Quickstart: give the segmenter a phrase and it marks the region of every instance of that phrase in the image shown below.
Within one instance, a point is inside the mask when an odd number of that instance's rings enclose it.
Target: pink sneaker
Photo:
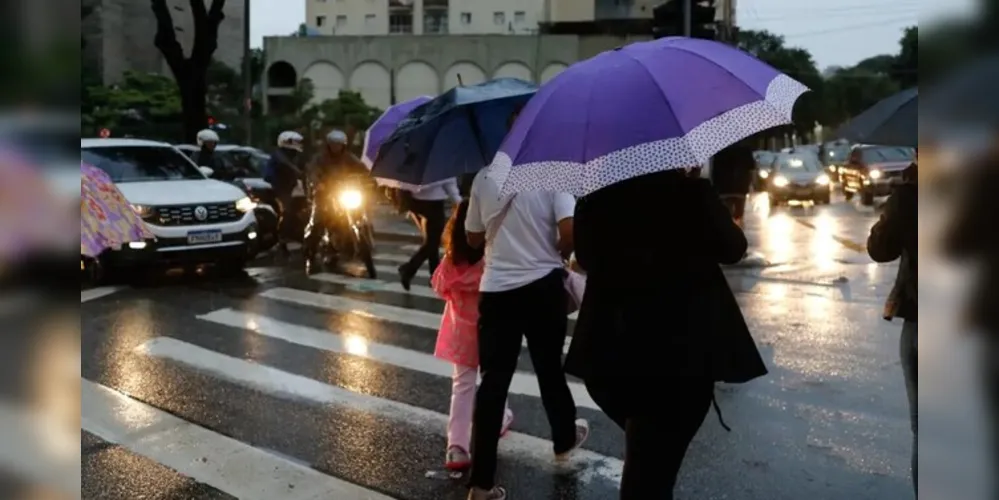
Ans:
[[[458,446],[450,446],[446,452],[445,469],[453,471],[464,471],[471,467],[471,458],[469,453],[465,450]]]

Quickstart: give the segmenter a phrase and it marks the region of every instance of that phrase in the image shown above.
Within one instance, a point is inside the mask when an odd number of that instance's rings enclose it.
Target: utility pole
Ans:
[[[243,63],[242,67],[244,90],[244,114],[245,142],[246,146],[252,146],[252,123],[252,108],[253,88],[252,65],[251,37],[250,20],[250,0],[244,0],[244,13],[243,32],[244,36],[243,57]]]
[[[683,23],[684,31],[684,36],[688,37],[692,37],[692,13],[695,6],[695,0],[679,0],[684,2],[684,6],[683,10],[684,16],[684,25]]]

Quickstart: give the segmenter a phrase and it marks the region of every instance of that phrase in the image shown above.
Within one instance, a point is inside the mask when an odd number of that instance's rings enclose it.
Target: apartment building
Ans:
[[[431,35],[462,34],[467,35],[532,34],[537,32],[538,24],[551,16],[554,2],[574,1],[586,5],[586,0],[358,0],[306,0],[306,25],[324,35],[365,36],[378,35]]]

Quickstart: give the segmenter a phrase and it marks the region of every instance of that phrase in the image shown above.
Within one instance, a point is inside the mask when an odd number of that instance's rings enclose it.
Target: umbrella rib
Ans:
[[[644,71],[648,74],[655,84],[656,88],[661,95],[669,110],[670,114],[674,119],[674,123],[676,126],[682,133],[679,138],[685,138],[689,131],[685,131],[676,114],[670,101],[659,85],[653,73],[638,59],[634,57],[625,50],[620,51],[628,56],[628,58],[633,61]],[[686,141],[681,141],[695,159],[697,158],[692,149]]]

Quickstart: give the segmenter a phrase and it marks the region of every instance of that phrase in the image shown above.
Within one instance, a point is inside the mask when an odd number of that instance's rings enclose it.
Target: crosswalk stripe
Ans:
[[[121,287],[110,287],[101,287],[84,290],[81,290],[81,303],[87,302],[93,300],[116,293],[122,289]]]
[[[425,311],[365,301],[334,295],[330,295],[290,288],[277,287],[261,292],[258,296],[279,301],[334,311],[339,313],[356,314],[364,317],[433,330],[439,330],[442,315]],[[563,353],[567,353],[572,338],[566,337],[563,347]],[[525,338],[521,346],[528,346]]]
[[[375,260],[380,260],[402,264],[408,262],[411,258],[411,256],[404,255],[398,254],[389,254],[379,253],[374,256]]]
[[[375,267],[376,271],[380,274],[382,273],[394,275],[398,275],[398,271],[397,266],[391,265],[384,265],[376,263]],[[425,267],[421,267],[421,269],[416,273],[416,277],[427,279],[431,278],[429,271]]]
[[[406,425],[417,426],[439,435],[444,435],[448,416],[428,409],[378,397],[356,393],[302,376],[289,373],[264,365],[232,357],[167,337],[159,337],[148,341],[136,348],[137,353],[174,362],[237,384],[277,397],[305,399],[320,404],[329,404],[382,416]],[[619,484],[623,467],[621,460],[584,449],[574,452],[566,465],[578,470],[576,478],[585,485],[597,479]],[[540,438],[510,431],[500,443],[501,455],[530,460],[545,468],[558,468],[553,459],[551,442]],[[286,495],[275,495],[269,498],[293,498]],[[327,498],[345,498],[338,496],[330,496]]]
[[[261,335],[307,347],[344,354],[349,354],[424,373],[450,378],[453,372],[453,365],[430,354],[399,347],[373,342],[359,335],[341,335],[309,327],[288,323],[257,314],[241,312],[230,309],[222,309],[197,317],[202,320],[231,327],[249,330]],[[509,392],[541,398],[540,389],[535,375],[527,373],[516,373],[510,385]],[[569,386],[577,405],[594,409],[598,409],[583,384],[570,382]]]
[[[327,475],[188,422],[99,384],[82,379],[81,394],[81,428],[105,440],[155,461],[199,482],[241,499],[250,500],[316,500],[322,498],[350,500],[393,500],[387,496]]]

